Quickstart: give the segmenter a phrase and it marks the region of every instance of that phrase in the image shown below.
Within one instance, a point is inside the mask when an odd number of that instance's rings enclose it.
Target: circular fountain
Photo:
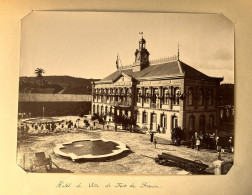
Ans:
[[[45,107],[42,108],[42,113],[43,113],[42,117],[33,118],[25,119],[22,121],[25,123],[31,123],[29,124],[36,123],[40,123],[42,124],[51,123],[55,122],[54,123],[62,122],[63,120],[53,117],[45,117]]]
[[[74,161],[81,160],[88,160],[101,159],[111,157],[119,154],[125,151],[129,150],[124,143],[119,142],[117,141],[102,139],[80,139],[82,140],[77,140],[61,144],[59,144],[55,147],[54,152],[57,156],[60,156],[70,158]]]
[[[31,123],[29,124],[35,123],[39,123],[43,124],[48,123],[54,123],[52,122],[57,123],[62,122],[63,120],[53,117],[39,117],[35,118],[32,118],[23,120],[24,123]]]

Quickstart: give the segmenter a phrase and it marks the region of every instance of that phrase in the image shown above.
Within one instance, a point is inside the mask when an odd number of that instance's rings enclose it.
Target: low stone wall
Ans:
[[[26,116],[34,117],[43,116],[43,106],[45,111],[45,116],[61,116],[72,115],[89,114],[91,111],[91,102],[64,102],[58,101],[60,102],[19,102],[18,107],[18,112],[21,113],[26,113]],[[30,115],[28,114],[31,113]]]
[[[90,95],[84,95],[66,94],[51,94],[33,93],[19,93],[19,102],[91,102],[92,96]]]

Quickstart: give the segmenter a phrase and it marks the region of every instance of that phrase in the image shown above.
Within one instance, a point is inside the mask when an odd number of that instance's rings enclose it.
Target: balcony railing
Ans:
[[[118,106],[130,106],[131,104],[131,103],[127,101],[123,101],[119,102],[120,101],[115,101],[113,105]]]

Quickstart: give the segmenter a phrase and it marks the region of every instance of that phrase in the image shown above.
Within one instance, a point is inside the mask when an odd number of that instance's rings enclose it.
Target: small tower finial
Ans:
[[[178,44],[178,61],[179,59],[179,42]]]
[[[179,43],[179,41],[177,47],[178,45],[178,61],[179,59],[179,46],[181,46]]]
[[[142,34],[142,39],[143,37],[143,32],[139,32],[139,34]]]
[[[118,55],[120,54],[117,53],[116,66],[117,70],[119,68]]]

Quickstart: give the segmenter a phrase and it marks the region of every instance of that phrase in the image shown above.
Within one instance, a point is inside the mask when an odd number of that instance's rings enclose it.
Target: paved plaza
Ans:
[[[212,150],[204,149],[200,151],[194,150],[185,145],[177,146],[171,145],[170,141],[164,138],[156,137],[157,141],[157,148],[155,149],[154,145],[150,141],[150,135],[147,134],[133,133],[126,131],[103,130],[101,126],[98,125],[98,129],[94,130],[88,130],[81,128],[71,132],[52,133],[41,135],[29,135],[28,139],[22,141],[18,150],[17,157],[17,163],[22,167],[29,172],[32,164],[32,160],[34,152],[45,152],[47,156],[50,155],[54,164],[52,169],[47,170],[43,167],[38,167],[32,171],[35,172],[63,172],[101,174],[134,174],[155,175],[186,174],[194,174],[185,172],[184,170],[177,167],[165,166],[155,163],[154,158],[163,152],[191,160],[199,160],[203,163],[212,167],[213,161],[217,160],[217,152]],[[73,140],[84,139],[92,139],[102,138],[110,140],[120,141],[128,146],[130,150],[113,158],[112,159],[88,162],[73,162],[72,160],[60,157],[55,155],[53,150],[57,144],[68,142]],[[221,158],[225,161],[230,162],[233,160],[233,154],[227,153],[223,153]],[[213,170],[209,170],[208,173],[213,173]]]

